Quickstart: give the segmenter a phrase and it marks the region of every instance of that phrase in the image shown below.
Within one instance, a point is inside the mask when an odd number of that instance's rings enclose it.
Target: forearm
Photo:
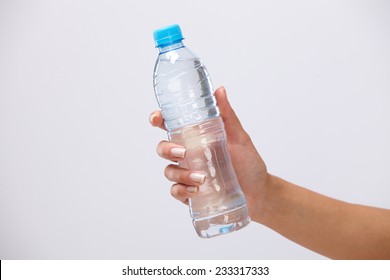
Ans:
[[[390,259],[390,210],[350,204],[327,197],[290,183],[280,178],[270,175],[269,180],[269,190],[265,197],[259,201],[257,210],[252,219],[278,232],[289,239],[303,246],[330,258],[343,259]]]

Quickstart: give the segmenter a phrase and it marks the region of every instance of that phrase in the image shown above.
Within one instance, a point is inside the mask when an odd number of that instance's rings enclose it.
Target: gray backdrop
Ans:
[[[232,103],[244,126],[252,137],[272,173],[323,194],[350,202],[390,208],[390,5],[388,1],[178,1],[119,1],[34,1],[0,0],[0,259],[303,259],[323,259],[323,257],[291,242],[278,234],[256,223],[239,232],[210,240],[199,239],[193,229],[187,207],[173,199],[169,192],[170,183],[163,177],[163,168],[168,163],[156,156],[155,145],[166,136],[165,132],[151,127],[148,122],[149,113],[157,107],[152,85],[152,72],[157,55],[152,36],[153,29],[175,23],[181,24],[187,45],[203,58],[216,86],[225,84]]]

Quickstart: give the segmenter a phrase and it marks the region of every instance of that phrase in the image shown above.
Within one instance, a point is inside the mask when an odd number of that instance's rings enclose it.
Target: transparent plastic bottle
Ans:
[[[201,171],[206,175],[205,181],[199,188],[198,196],[189,200],[190,212],[195,229],[200,237],[212,237],[238,230],[250,223],[245,198],[239,184],[229,156],[224,125],[217,106],[211,81],[208,73],[200,58],[183,45],[183,38],[180,27],[176,24],[154,31],[154,38],[159,51],[159,55],[156,62],[154,72],[154,88],[156,97],[161,109],[170,141],[186,147],[186,154],[184,160],[180,161],[178,165],[192,170]]]

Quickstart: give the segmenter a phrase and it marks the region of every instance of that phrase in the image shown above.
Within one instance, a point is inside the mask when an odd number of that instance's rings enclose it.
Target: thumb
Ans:
[[[248,135],[243,128],[238,118],[230,104],[227,97],[226,89],[222,86],[215,90],[215,95],[222,119],[223,119],[228,140],[232,144],[244,144],[248,139]]]

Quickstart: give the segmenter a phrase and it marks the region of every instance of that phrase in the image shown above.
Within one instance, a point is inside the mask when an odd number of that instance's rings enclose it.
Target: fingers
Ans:
[[[191,198],[195,197],[198,191],[198,187],[196,186],[189,186],[181,184],[173,184],[171,188],[171,195],[176,199],[182,202],[183,203],[188,205],[188,199]]]
[[[188,205],[188,199],[193,197],[197,195],[198,190],[198,186],[203,183],[205,179],[205,175],[203,173],[197,172],[182,168],[177,165],[172,164],[167,166],[164,172],[167,179],[174,182],[178,182],[171,186],[171,195],[183,203]],[[173,161],[178,161],[184,158],[185,154],[185,150],[182,146],[163,140],[158,144],[157,148],[157,152],[160,157]]]
[[[161,111],[157,110],[151,113],[149,117],[149,122],[150,122],[152,126],[158,127],[164,130],[166,130],[163,117],[162,116]]]
[[[196,196],[199,190],[199,185],[203,183],[205,179],[205,175],[203,173],[195,172],[185,169],[181,168],[176,165],[168,165],[165,170],[165,175],[170,181],[179,182],[172,185],[171,190],[171,195],[175,198],[183,203],[188,205],[188,199],[192,198]]]
[[[184,203],[184,204],[188,204],[188,199],[196,196],[199,190],[199,185],[205,182],[205,176],[203,173],[189,170],[180,167],[176,165],[168,165],[165,169],[165,175],[167,179],[174,182],[179,182],[172,185],[171,190],[171,195],[178,200]]]
[[[192,186],[198,186],[204,183],[206,177],[204,173],[183,168],[177,165],[171,164],[166,167],[164,173],[165,177],[170,181],[179,183]]]
[[[166,167],[164,173],[166,178],[172,182],[176,182],[171,188],[171,195],[178,200],[188,205],[188,199],[196,196],[198,192],[199,187],[198,186],[204,183],[205,179],[205,173],[198,172],[183,168],[177,165],[171,164]],[[182,146],[163,140],[158,144],[157,148],[157,152],[162,158],[167,159],[173,161],[178,161],[184,158],[185,154],[185,150]]]
[[[188,205],[188,199],[196,196],[198,192],[200,184],[204,183],[205,179],[205,175],[202,173],[182,168],[176,165],[168,165],[165,169],[165,175],[167,179],[174,182],[179,182],[172,185],[171,190],[171,195],[178,200]]]
[[[167,159],[173,161],[178,161],[184,158],[185,154],[185,148],[179,145],[163,140],[158,145],[156,151],[159,156],[165,159]]]

